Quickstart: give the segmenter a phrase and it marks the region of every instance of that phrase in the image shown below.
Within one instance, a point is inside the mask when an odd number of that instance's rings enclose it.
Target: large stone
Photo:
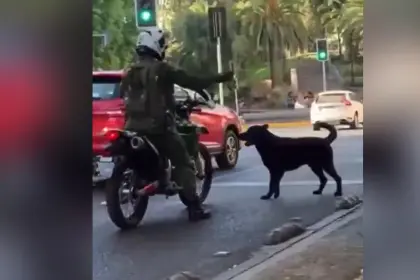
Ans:
[[[336,201],[336,210],[347,210],[352,208],[361,203],[362,201],[358,196],[352,195],[351,196],[347,196],[340,199]]]
[[[279,228],[277,228],[273,230],[268,234],[266,239],[264,243],[264,245],[276,245],[285,242],[290,239],[295,237],[305,232],[305,228],[301,223],[297,222],[291,222],[285,224]]]
[[[173,275],[166,280],[200,280],[201,278],[193,273],[188,271],[183,271],[185,272],[180,272],[174,275]]]

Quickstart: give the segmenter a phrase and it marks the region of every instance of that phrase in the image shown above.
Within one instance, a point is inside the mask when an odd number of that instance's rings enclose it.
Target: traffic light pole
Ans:
[[[322,61],[322,68],[323,84],[323,91],[326,91],[327,90],[327,86],[326,71],[326,62],[324,61]]]
[[[238,81],[236,76],[235,69],[233,61],[230,61],[230,69],[234,74],[234,88],[235,102],[236,113],[239,115],[239,108],[238,91]]]
[[[221,72],[222,74],[222,62],[221,43],[221,39],[218,35],[217,40],[217,65],[219,75]],[[221,83],[219,83],[219,96],[220,104],[223,105],[224,105],[224,97],[223,84]]]

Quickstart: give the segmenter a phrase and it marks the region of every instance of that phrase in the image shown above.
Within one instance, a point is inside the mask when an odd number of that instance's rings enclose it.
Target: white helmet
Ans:
[[[151,27],[146,30],[142,30],[139,34],[137,39],[136,48],[137,49],[147,48],[153,51],[162,59],[164,58],[166,49],[167,49],[167,43],[165,38],[165,34],[163,30],[157,27]]]

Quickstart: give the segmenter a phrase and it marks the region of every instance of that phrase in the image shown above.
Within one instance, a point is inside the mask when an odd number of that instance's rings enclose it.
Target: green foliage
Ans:
[[[133,1],[127,0],[93,0],[93,34],[106,34],[107,39],[107,43],[106,47],[101,45],[99,40],[93,40],[93,62],[94,68],[109,69],[118,69],[122,68],[132,59],[132,55],[137,33],[135,25]]]
[[[351,46],[363,44],[363,12],[364,0],[241,0],[233,1],[181,0],[165,0],[159,10],[165,29],[169,31],[172,42],[168,50],[168,59],[173,63],[195,74],[207,75],[217,72],[216,47],[208,38],[208,21],[207,10],[209,6],[221,3],[227,7],[229,37],[223,48],[223,59],[226,63],[223,68],[227,69],[227,61],[233,59],[240,86],[249,86],[262,79],[273,79],[273,86],[282,83],[290,68],[301,58],[307,58],[312,55],[315,39],[325,36],[332,40],[339,40],[342,45],[340,49],[348,52]],[[93,34],[107,33],[108,43],[104,48],[100,45],[99,40],[94,40],[93,49],[93,63],[95,68],[110,69],[122,68],[131,60],[137,33],[135,25],[133,0],[93,0]]]

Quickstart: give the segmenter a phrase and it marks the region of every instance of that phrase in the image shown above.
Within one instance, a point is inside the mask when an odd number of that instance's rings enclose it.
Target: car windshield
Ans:
[[[93,76],[92,89],[92,99],[95,100],[108,100],[115,99],[119,98],[119,89],[121,78],[122,77],[114,76],[101,76],[97,75],[99,76]]]
[[[319,95],[316,102],[319,103],[341,103],[346,94],[343,93],[333,93],[329,94],[323,94]]]

